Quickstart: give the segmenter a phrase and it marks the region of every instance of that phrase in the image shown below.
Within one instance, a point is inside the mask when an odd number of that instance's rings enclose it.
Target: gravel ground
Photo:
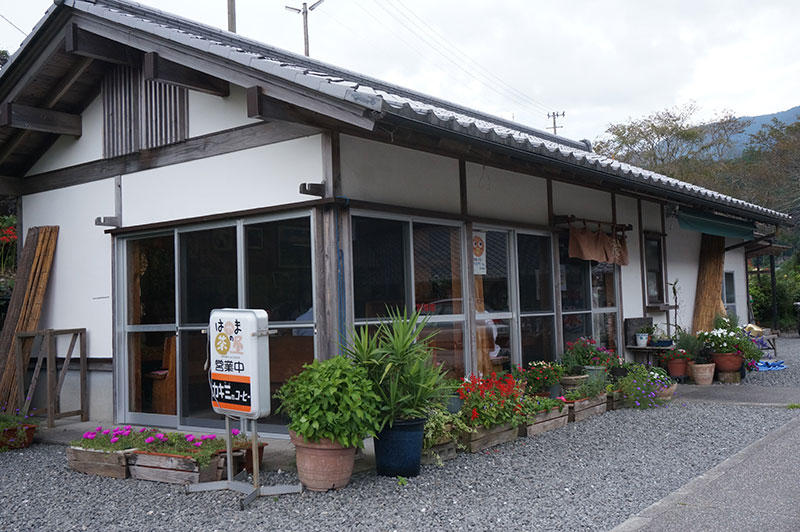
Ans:
[[[786,366],[786,370],[774,371],[770,371],[750,372],[742,382],[743,385],[789,387],[795,387],[800,386],[800,339],[796,335],[792,337],[781,337],[776,339],[777,356],[772,355],[772,351],[766,351],[766,355],[771,358],[764,357],[764,359],[769,361],[784,360]]]
[[[63,447],[39,444],[25,450],[0,454],[0,505],[3,509],[2,526],[5,532],[37,530],[200,530],[361,531],[494,530],[608,530],[788,421],[798,411],[772,408],[673,402],[670,406],[651,410],[618,410],[535,437],[511,442],[484,453],[460,455],[443,467],[425,466],[421,475],[402,486],[393,478],[377,477],[373,472],[354,475],[350,485],[338,492],[262,497],[244,511],[237,510],[240,495],[229,492],[185,494],[180,486],[144,481],[110,479],[68,471]],[[264,483],[280,484],[298,481],[293,473],[270,473]]]

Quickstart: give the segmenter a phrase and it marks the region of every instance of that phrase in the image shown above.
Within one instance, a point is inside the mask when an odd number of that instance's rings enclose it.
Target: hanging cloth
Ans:
[[[598,239],[598,234],[584,227],[579,229],[570,227],[569,253],[569,257],[587,260],[593,260],[603,262],[605,261],[605,254],[603,241]]]
[[[604,249],[606,257],[605,261],[612,264],[627,265],[629,261],[626,239],[624,234],[618,234],[615,232],[610,236],[606,235],[604,242]]]

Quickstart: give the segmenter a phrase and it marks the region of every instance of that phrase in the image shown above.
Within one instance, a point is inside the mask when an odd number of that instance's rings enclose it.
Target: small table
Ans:
[[[674,344],[669,346],[643,346],[629,345],[625,346],[627,350],[633,352],[636,362],[647,363],[654,365],[658,362],[658,356],[659,354],[674,348]],[[644,358],[644,362],[640,362],[639,357]]]

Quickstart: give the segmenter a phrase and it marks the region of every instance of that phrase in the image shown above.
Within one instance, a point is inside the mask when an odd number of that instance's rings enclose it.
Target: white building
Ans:
[[[649,316],[665,328],[674,327],[675,306],[680,326],[692,326],[702,234],[689,226],[725,238],[724,303],[746,317],[745,242],[756,221],[776,226],[790,223],[789,216],[593,154],[587,145],[516,124],[148,8],[118,0],[62,0],[52,7],[0,75],[0,193],[19,196],[21,227],[59,225],[59,241],[40,328],[87,328],[91,361],[90,417],[173,427],[217,426],[219,418],[210,408],[204,329],[211,309],[224,307],[265,308],[270,316],[271,381],[276,388],[307,361],[336,355],[341,336],[355,324],[376,324],[387,305],[420,308],[431,315],[430,329],[438,329],[436,356],[458,375],[558,356],[567,340],[590,335],[612,348],[624,352],[623,320]],[[574,228],[626,236],[627,265],[568,257],[569,224]],[[270,418],[261,426],[280,433],[280,419]],[[62,409],[78,399],[66,392]],[[677,302],[668,284],[678,279]]]

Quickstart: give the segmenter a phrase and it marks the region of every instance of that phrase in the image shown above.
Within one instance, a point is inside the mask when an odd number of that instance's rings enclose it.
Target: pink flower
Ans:
[[[564,396],[558,396],[557,399],[565,402],[566,400]]]
[[[146,444],[147,443],[153,443],[155,440],[155,438],[151,437],[149,437],[145,439]]]
[[[202,445],[202,441],[198,441],[194,443],[194,446],[199,447],[203,446]]]
[[[87,431],[83,436],[83,438],[87,439],[92,440],[96,437],[96,432]]]
[[[235,428],[231,431],[234,436],[236,436],[241,432],[237,429]]]
[[[100,432],[104,429],[103,428],[102,426],[98,426],[96,430],[96,432]]]
[[[144,428],[139,429],[139,431],[137,432],[141,433],[145,432],[147,429],[143,427]]]
[[[212,435],[208,435],[208,439],[211,440],[215,439],[216,437],[216,435],[214,434],[210,434]]]
[[[116,443],[119,439],[119,438],[115,436],[116,437],[112,437],[110,440],[111,443]]]
[[[195,436],[192,434],[188,434],[185,439],[189,442],[193,442],[195,440]]]
[[[106,435],[110,433],[110,430],[106,429],[101,432],[105,435]]]

